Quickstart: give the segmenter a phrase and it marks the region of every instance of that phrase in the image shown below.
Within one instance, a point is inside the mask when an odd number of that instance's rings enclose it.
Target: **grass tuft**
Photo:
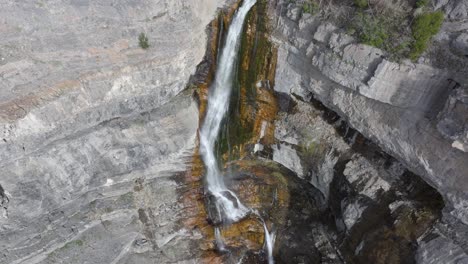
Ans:
[[[422,14],[416,17],[412,27],[412,33],[414,40],[411,50],[409,55],[410,59],[415,60],[427,49],[429,42],[433,36],[439,32],[441,26],[444,19],[444,15],[441,11],[435,12]]]
[[[139,46],[143,49],[145,49],[149,48],[150,44],[149,46],[148,38],[145,33],[140,33],[139,37],[138,38],[139,42]]]

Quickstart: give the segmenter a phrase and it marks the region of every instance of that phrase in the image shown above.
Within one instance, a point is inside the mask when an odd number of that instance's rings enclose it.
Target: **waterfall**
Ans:
[[[206,188],[207,194],[214,200],[211,200],[214,206],[216,217],[219,221],[214,224],[236,222],[249,215],[252,211],[241,203],[237,195],[226,187],[215,153],[215,144],[219,134],[222,121],[228,110],[234,75],[234,68],[237,57],[243,25],[247,14],[256,2],[256,0],[244,0],[243,4],[237,11],[228,30],[226,42],[224,47],[221,52],[217,70],[215,76],[214,82],[210,90],[206,115],[200,133],[200,153],[206,168]],[[265,247],[267,251],[269,264],[273,264],[273,258],[272,254],[274,242],[274,233],[270,234],[262,218],[265,234]],[[224,242],[222,238],[219,226],[215,226],[215,233],[216,245],[220,251],[226,250]]]
[[[206,180],[208,193],[213,196],[218,217],[225,222],[235,222],[243,218],[249,213],[249,209],[242,204],[234,193],[225,186],[224,180],[218,165],[214,149],[216,141],[220,131],[221,123],[229,107],[229,100],[233,84],[234,68],[238,53],[239,44],[243,26],[246,17],[249,11],[257,1],[255,0],[246,0],[238,10],[235,15],[229,28],[226,42],[221,54],[213,85],[210,90],[210,94],[208,98],[208,106],[204,122],[200,132],[200,152],[206,168]]]
[[[274,232],[269,232],[265,223],[263,221],[263,223],[265,238],[264,248],[265,247],[267,251],[268,260],[268,264],[274,264],[273,254],[273,250],[275,238],[276,236]]]

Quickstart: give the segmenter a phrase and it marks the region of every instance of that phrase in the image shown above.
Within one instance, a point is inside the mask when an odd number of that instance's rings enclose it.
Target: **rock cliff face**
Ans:
[[[227,24],[239,1],[192,0],[46,1],[0,1],[0,263],[261,263],[265,261],[263,225],[254,215],[220,229],[230,254],[217,252],[213,224],[209,222],[203,189],[203,165],[197,153],[197,132],[205,110],[208,91]],[[447,19],[433,46],[418,63],[390,61],[382,50],[360,44],[328,19],[303,13],[301,6],[291,1],[259,1],[248,16],[240,47],[236,86],[217,146],[231,188],[247,206],[256,210],[270,229],[277,228],[274,256],[277,263],[468,263],[468,166],[467,35],[467,1],[434,0],[433,7],[445,11]],[[142,50],[137,42],[140,32],[148,35],[150,47]],[[227,3],[234,5],[216,19],[216,9]]]
[[[454,234],[466,234],[468,219],[468,197],[466,191],[468,187],[468,154],[466,150],[466,117],[468,113],[466,106],[467,70],[468,61],[463,54],[463,29],[467,18],[462,9],[457,9],[453,5],[465,7],[466,1],[443,2],[439,1],[435,7],[447,11],[447,21],[435,44],[426,57],[415,63],[404,61],[400,63],[389,61],[383,51],[366,45],[358,44],[355,39],[323,17],[302,13],[302,5],[284,1],[278,1],[272,4],[273,12],[277,18],[272,24],[274,42],[279,46],[275,90],[288,95],[297,97],[303,101],[318,100],[334,111],[352,127],[377,144],[386,152],[392,155],[434,187],[443,195],[446,205],[440,230],[445,230],[444,236],[450,236],[457,246],[462,248],[459,258],[466,260],[467,245],[465,240]],[[278,161],[303,176],[311,173],[290,146],[278,146]],[[322,178],[311,179],[312,184],[328,196],[333,173],[324,170],[317,174]],[[301,146],[301,137],[278,131],[279,140]],[[351,217],[344,222],[347,227],[355,216],[362,212],[362,207],[359,203],[345,210]],[[349,183],[355,182],[356,172],[353,163],[347,163],[344,173]],[[322,161],[326,169],[337,162],[336,154]],[[375,188],[389,189],[389,182],[380,180],[371,185]],[[453,57],[458,66],[441,64],[443,60],[449,60]],[[449,49],[456,46],[457,50],[449,54],[441,53],[440,48]],[[457,25],[460,30],[448,29],[449,25]],[[335,142],[335,152],[343,148]],[[420,263],[428,263],[428,259],[420,258]],[[431,243],[439,243],[431,240],[425,247],[431,247]],[[427,252],[420,256],[428,257]],[[284,157],[288,151],[293,153]],[[370,171],[364,175],[373,175]],[[436,241],[447,241],[443,238]]]
[[[181,93],[205,53],[207,41],[206,27],[223,1],[86,1],[22,2],[1,1],[0,20],[0,139],[0,227],[0,263],[154,263],[155,258],[160,263],[197,259],[197,251],[189,249],[193,240],[200,236],[184,228],[178,223],[184,215],[179,190],[181,185],[178,173],[188,168],[195,148],[198,125],[198,108],[189,91]],[[149,39],[150,49],[144,50],[138,47],[138,35],[144,31]]]

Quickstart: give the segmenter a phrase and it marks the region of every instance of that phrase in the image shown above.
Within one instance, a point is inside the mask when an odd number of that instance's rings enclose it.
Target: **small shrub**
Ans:
[[[140,34],[138,38],[139,42],[139,46],[143,49],[145,49],[149,48],[148,38],[147,37],[145,33],[140,33]]]
[[[429,0],[418,0],[416,3],[416,7],[419,8],[421,8],[427,6],[429,2]]]
[[[402,38],[401,42],[397,44],[398,45],[392,47],[388,50],[390,54],[390,58],[395,60],[399,62],[402,59],[407,57],[410,49],[411,47],[411,40],[410,38],[406,39],[407,38]]]
[[[388,41],[389,37],[388,29],[386,27],[386,23],[382,19],[376,18],[368,14],[358,13],[356,19],[355,23],[354,28],[361,43],[367,44],[379,48],[383,48],[384,44]]]
[[[413,60],[419,58],[422,53],[426,50],[429,42],[431,38],[439,32],[441,26],[444,19],[444,14],[439,11],[430,13],[422,14],[416,17],[414,23],[412,27],[412,33],[414,40],[409,57]]]
[[[368,0],[354,0],[355,5],[360,8],[366,8],[368,5]]]
[[[319,7],[317,3],[312,1],[313,2],[307,2],[303,3],[302,9],[303,13],[315,14],[316,13],[319,11]]]
[[[386,56],[392,60],[397,61],[408,57],[413,39],[408,17],[403,14],[399,14],[388,12],[380,14],[376,14],[369,11],[360,10],[355,13],[353,18],[348,25],[348,34],[355,36],[359,43],[370,45],[381,49],[387,53]]]
[[[78,246],[81,247],[85,244],[84,243],[82,240],[74,240],[69,242],[68,242],[61,248],[66,250],[71,248],[74,247]]]

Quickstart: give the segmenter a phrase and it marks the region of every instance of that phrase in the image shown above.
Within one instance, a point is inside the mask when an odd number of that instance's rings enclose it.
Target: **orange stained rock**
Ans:
[[[22,118],[28,113],[31,108],[36,107],[43,103],[44,101],[48,101],[60,96],[68,90],[77,89],[81,87],[81,83],[77,80],[65,80],[45,89],[40,91],[36,93],[31,93],[22,97],[16,98],[10,101],[5,102],[0,104],[0,120],[4,120],[11,121]]]
[[[277,103],[272,89],[274,84],[274,74],[276,66],[276,49],[269,45],[261,50],[261,54],[254,54],[261,57],[263,61],[256,61],[246,53],[240,59],[241,64],[240,69],[244,74],[250,71],[255,71],[255,79],[244,78],[240,85],[239,98],[239,125],[250,130],[251,138],[240,144],[232,147],[233,152],[244,158],[248,155],[246,146],[257,142],[261,133],[263,123],[267,123],[262,141],[263,144],[274,144],[274,121],[277,111]],[[239,170],[254,175],[257,179],[247,177],[235,182],[232,188],[236,192],[243,203],[252,208],[267,212],[276,225],[283,225],[289,202],[289,195],[287,185],[281,175],[275,175],[272,170],[252,161],[238,161]],[[191,169],[185,175],[185,184],[181,199],[187,216],[182,223],[185,227],[199,230],[204,237],[198,246],[202,252],[202,263],[224,263],[224,257],[215,251],[214,227],[210,226],[208,222],[203,191],[203,184],[204,166],[197,148],[193,157]],[[211,23],[209,45],[205,58],[210,64],[210,69],[205,73],[204,80],[196,84],[195,91],[199,104],[200,128],[206,111],[209,89],[214,78],[220,32],[220,24],[222,20],[226,29],[234,13],[241,1],[237,1],[220,19],[215,20]],[[221,232],[226,244],[231,248],[258,250],[262,248],[264,237],[263,225],[256,217],[252,216],[248,218],[228,226],[222,227]],[[263,38],[262,41],[266,41],[267,34],[263,33],[256,37],[258,9],[255,6],[246,25],[246,38],[243,45],[253,47],[257,37]],[[257,87],[256,83],[262,81],[262,87]],[[279,197],[273,205],[272,197]],[[224,153],[223,157],[227,160],[229,153]],[[245,83],[249,79],[254,83]]]

